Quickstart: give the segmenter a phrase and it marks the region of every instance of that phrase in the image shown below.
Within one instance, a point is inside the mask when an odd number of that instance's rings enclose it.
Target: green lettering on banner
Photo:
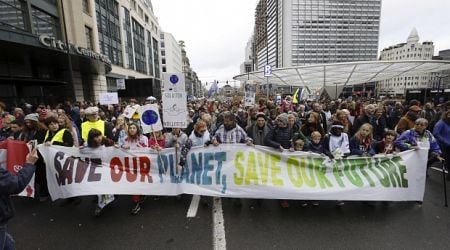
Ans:
[[[300,169],[301,168],[299,163],[295,158],[291,157],[287,159],[287,165],[288,175],[291,182],[294,186],[298,188],[302,186],[303,184],[303,182]],[[294,174],[294,170],[295,168],[295,172]]]
[[[283,186],[284,184],[283,180],[279,178],[278,177],[277,175],[281,173],[281,168],[276,164],[280,163],[281,159],[280,155],[274,155],[272,154],[270,155],[271,159],[271,174],[272,184],[275,186]]]
[[[341,160],[338,160],[338,162],[337,160],[333,166],[333,174],[335,178],[336,181],[341,188],[345,188],[345,186],[342,180],[343,175],[342,170],[342,166],[338,166],[343,164]]]
[[[348,180],[354,185],[358,187],[363,187],[364,185],[361,179],[361,178],[356,172],[357,161],[352,159],[352,160],[345,159],[344,161],[343,159],[344,167],[344,173]]]
[[[247,167],[246,170],[247,170],[245,176],[245,185],[250,185],[250,183],[252,180],[255,185],[256,185],[260,184],[258,183],[259,181],[258,174],[256,168],[256,164],[254,152],[249,152],[248,155]]]
[[[370,171],[376,176],[383,187],[390,187],[390,183],[388,175],[379,167],[381,161],[377,158],[376,160],[375,158],[375,163],[373,163],[368,166],[368,170]],[[382,172],[382,177],[378,171]]]
[[[363,175],[367,180],[369,183],[370,187],[375,187],[375,183],[374,182],[367,172],[366,169],[369,165],[371,161],[371,158],[365,158],[365,162],[360,165],[359,166],[360,170]]]
[[[396,179],[396,178],[393,173],[388,160],[384,160],[380,165],[380,169],[384,169],[387,173],[389,177],[390,182],[392,186],[392,187],[396,187],[401,184],[397,184]]]
[[[300,164],[302,176],[305,184],[310,187],[316,187],[316,182],[314,176],[314,165],[307,159],[309,158],[300,158]],[[306,170],[308,168],[309,176],[307,175]]]
[[[401,182],[403,188],[408,188],[408,181],[405,177],[404,175],[407,173],[407,169],[405,165],[404,165],[399,162],[403,159],[402,158],[397,156],[397,157],[392,158],[391,160],[397,167],[399,171]]]
[[[269,167],[268,167],[270,160],[270,156],[269,154],[257,153],[258,164],[259,166],[262,185],[267,185],[268,181],[268,179]],[[265,159],[265,160],[262,159],[266,158]]]
[[[241,163],[240,161],[243,160],[245,160],[245,157],[243,152],[237,152],[235,156],[235,163],[234,165],[235,167],[238,171],[238,173],[233,173],[233,175],[234,183],[237,185],[242,185],[244,178],[244,168]]]
[[[332,183],[330,182],[326,176],[327,168],[327,166],[325,166],[322,164],[323,158],[312,158],[311,160],[313,163],[315,171],[315,174],[319,183],[319,186],[323,189],[329,187],[333,187]]]

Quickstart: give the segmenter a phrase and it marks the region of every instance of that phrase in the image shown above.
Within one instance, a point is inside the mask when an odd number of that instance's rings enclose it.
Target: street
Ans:
[[[373,203],[355,202],[347,202],[344,207],[339,208],[331,201],[321,202],[319,207],[302,207],[296,202],[291,202],[290,208],[282,209],[276,200],[264,200],[259,203],[255,200],[244,200],[241,208],[235,207],[231,199],[222,199],[226,242],[226,249],[331,249],[447,249],[450,244],[450,210],[443,205],[442,173],[430,170],[430,176],[427,180],[425,198],[422,206],[413,202],[377,202]],[[212,211],[213,202],[211,198],[201,198],[207,201],[207,206],[201,200],[196,217],[187,219],[186,215],[191,202],[191,195],[184,195],[179,199],[172,197],[149,197],[144,204],[141,212],[135,216],[130,216],[131,200],[129,196],[120,196],[117,204],[109,209],[99,218],[93,216],[95,197],[84,197],[81,204],[61,207],[59,202],[41,202],[24,198],[15,198],[16,208],[16,216],[9,222],[9,231],[15,239],[17,249],[212,249],[215,241],[213,231],[214,223]]]

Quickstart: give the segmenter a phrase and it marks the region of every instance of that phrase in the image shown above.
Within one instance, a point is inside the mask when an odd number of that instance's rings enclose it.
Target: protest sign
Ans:
[[[139,113],[141,114],[140,118],[141,122],[141,126],[144,134],[149,133],[155,131],[159,131],[163,129],[159,113],[158,106],[157,104],[148,104],[144,106],[139,107],[141,108],[140,109]]]
[[[165,91],[162,95],[163,111],[163,115],[164,119],[163,123],[165,128],[187,128],[187,113],[186,92],[177,92]]]
[[[186,90],[185,83],[185,78],[183,74],[181,73],[163,73],[164,79],[164,91],[183,92],[187,91]]]
[[[419,201],[423,200],[427,157],[427,150],[408,151],[393,155],[378,155],[374,157],[362,157],[331,160],[316,154],[304,152],[281,152],[265,147],[251,147],[240,144],[224,144],[217,147],[210,146],[206,151],[204,147],[193,148],[188,155],[188,160],[180,175],[176,175],[175,153],[174,149],[164,149],[159,155],[148,150],[125,150],[112,147],[96,149],[81,149],[56,146],[40,146],[39,149],[47,164],[47,179],[52,200],[83,195],[106,194],[177,195],[184,193],[211,196],[278,199],[321,200],[356,200]]]
[[[101,105],[110,105],[117,104],[119,103],[118,96],[117,92],[112,92],[110,93],[99,93],[99,101]]]

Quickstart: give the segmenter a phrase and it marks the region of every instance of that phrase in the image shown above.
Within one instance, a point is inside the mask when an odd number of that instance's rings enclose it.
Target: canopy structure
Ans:
[[[272,74],[269,78],[269,83],[273,84],[293,86],[304,86],[310,88],[342,87],[349,85],[380,81],[389,79],[406,74],[418,74],[443,71],[444,70],[450,70],[450,61],[438,60],[414,60],[406,61],[367,61],[351,62],[328,64],[321,64],[283,68],[273,69]],[[233,79],[243,82],[266,83],[267,79],[264,76],[264,71],[257,71],[235,76]]]

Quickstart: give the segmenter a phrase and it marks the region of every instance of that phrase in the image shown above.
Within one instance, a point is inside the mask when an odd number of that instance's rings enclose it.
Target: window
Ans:
[[[89,15],[90,14],[89,9],[89,0],[82,0],[82,2],[83,12]]]
[[[129,10],[124,7],[123,8],[124,14],[123,23],[123,27],[125,34],[124,38],[125,52],[125,67],[126,67],[130,69],[134,69],[134,62],[133,49],[132,38],[131,19]]]
[[[148,63],[149,75],[154,75],[153,59],[153,55],[152,38],[151,34],[148,30],[147,32],[147,40],[148,56],[147,61]]]
[[[89,50],[93,50],[92,39],[92,29],[87,26],[85,26],[85,30],[86,42],[86,48],[91,49]]]
[[[54,37],[58,39],[61,39],[61,33],[60,28],[59,19],[53,16],[34,7],[32,7],[32,11],[33,25],[35,32],[38,35],[46,35]]]
[[[149,23],[149,19],[148,15],[145,15],[145,22],[148,23]]]
[[[160,78],[159,57],[159,48],[157,39],[153,38],[153,55],[155,70],[155,76],[156,78]]]
[[[145,45],[145,36],[144,29],[136,20],[132,19],[133,37],[134,47],[135,63],[136,71],[147,74],[146,60]]]
[[[96,11],[98,31],[99,38],[99,42],[101,53],[105,55],[110,59],[112,63],[121,66],[123,66],[122,48],[121,43],[121,38],[119,18],[119,8],[118,3],[114,0],[96,0]]]
[[[25,2],[18,0],[0,0],[0,26],[6,26],[13,29],[17,29],[22,30],[29,31],[30,29],[27,24],[28,22],[27,5]]]
[[[134,10],[136,10],[136,4],[135,0],[131,0],[131,8]]]

